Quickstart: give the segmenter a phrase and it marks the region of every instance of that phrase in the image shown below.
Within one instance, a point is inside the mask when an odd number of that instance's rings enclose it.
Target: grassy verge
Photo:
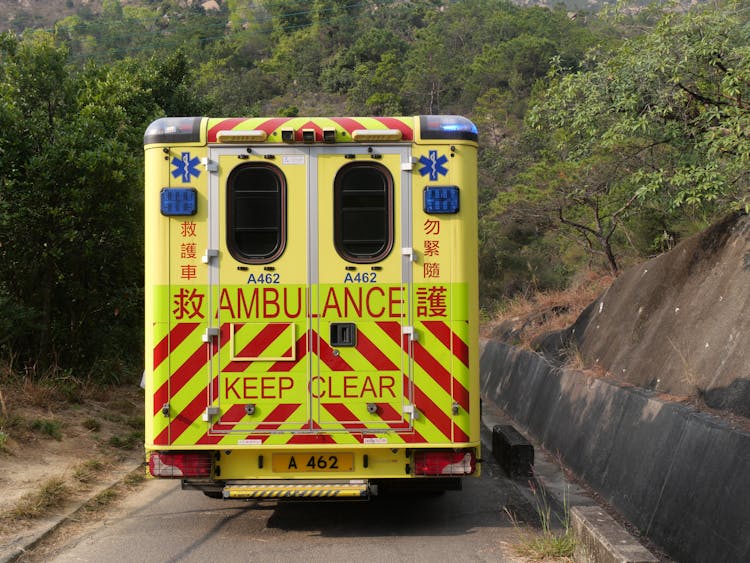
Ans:
[[[10,532],[24,522],[28,523],[60,512],[83,492],[91,490],[95,482],[111,470],[111,466],[96,460],[88,460],[77,465],[62,477],[53,477],[41,483],[37,489],[23,496],[11,507],[0,514],[0,532]],[[99,512],[120,497],[123,491],[135,487],[146,479],[143,468],[139,467],[125,475],[121,482],[106,488],[85,502],[79,510],[88,515]]]
[[[538,521],[539,531],[535,533],[528,533],[523,527],[523,539],[514,547],[517,554],[529,560],[538,561],[571,561],[576,547],[576,538],[572,529],[570,518],[570,508],[567,502],[567,496],[563,500],[562,510],[560,514],[555,514],[543,488],[536,485],[535,481],[531,481],[530,485],[534,498],[534,507]],[[506,512],[517,529],[522,530],[514,515],[506,509]]]

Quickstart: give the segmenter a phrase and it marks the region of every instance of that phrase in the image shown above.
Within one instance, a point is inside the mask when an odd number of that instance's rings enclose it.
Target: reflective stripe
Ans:
[[[383,117],[364,117],[355,119],[349,118],[233,118],[228,119],[214,118],[208,120],[207,143],[216,143],[218,131],[243,130],[261,130],[267,133],[266,143],[283,143],[281,129],[290,129],[295,132],[293,142],[303,142],[302,131],[306,129],[315,131],[317,143],[323,141],[322,133],[324,129],[337,129],[337,142],[352,142],[351,135],[354,130],[371,130],[396,129],[402,132],[402,141],[412,141],[414,137],[412,124],[414,120],[410,117],[401,118]],[[347,136],[340,135],[342,131],[346,132]]]

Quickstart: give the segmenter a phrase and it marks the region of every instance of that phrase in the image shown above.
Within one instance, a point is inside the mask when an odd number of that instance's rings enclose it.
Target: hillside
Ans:
[[[0,0],[0,32],[12,29],[18,32],[26,28],[52,28],[54,23],[60,19],[77,14],[84,18],[97,17],[101,12],[103,0]],[[216,10],[226,3],[226,0],[175,0],[173,4],[189,8],[200,5],[205,10]],[[565,4],[574,9],[584,9],[590,11],[596,11],[602,6],[612,2],[605,0],[571,0]],[[553,7],[559,3],[551,0],[519,0],[513,3],[523,6],[542,6]],[[136,0],[119,0],[122,6],[137,6],[146,4],[152,7],[153,3]]]
[[[565,330],[538,338],[534,345],[549,355],[561,349],[577,351],[584,365],[630,385],[667,395],[676,400],[689,400],[746,417],[750,417],[750,284],[750,216],[733,214],[701,233],[683,241],[672,250],[626,271]]]
[[[16,31],[20,31],[25,28],[51,28],[56,20],[78,13],[88,13],[99,14],[102,3],[98,0],[0,0],[0,32],[12,29]]]

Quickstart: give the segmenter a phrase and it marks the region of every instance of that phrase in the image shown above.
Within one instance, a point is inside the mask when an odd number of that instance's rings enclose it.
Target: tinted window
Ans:
[[[250,164],[236,168],[230,175],[227,184],[227,247],[234,258],[244,263],[266,263],[275,259],[283,252],[285,244],[285,220],[286,192],[285,179],[279,170],[271,166]]]
[[[334,228],[336,249],[343,258],[353,262],[367,263],[381,260],[390,252],[393,242],[393,220],[392,216],[393,184],[392,178],[387,169],[379,165],[370,163],[353,163],[341,169],[335,178],[334,193]]]

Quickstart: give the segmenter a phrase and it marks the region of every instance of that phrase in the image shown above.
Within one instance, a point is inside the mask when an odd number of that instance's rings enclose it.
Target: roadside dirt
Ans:
[[[17,541],[20,536],[32,536],[35,528],[42,527],[56,516],[64,514],[115,480],[136,469],[143,458],[143,399],[142,390],[135,385],[84,391],[55,383],[27,383],[0,384],[0,530],[0,551]]]

